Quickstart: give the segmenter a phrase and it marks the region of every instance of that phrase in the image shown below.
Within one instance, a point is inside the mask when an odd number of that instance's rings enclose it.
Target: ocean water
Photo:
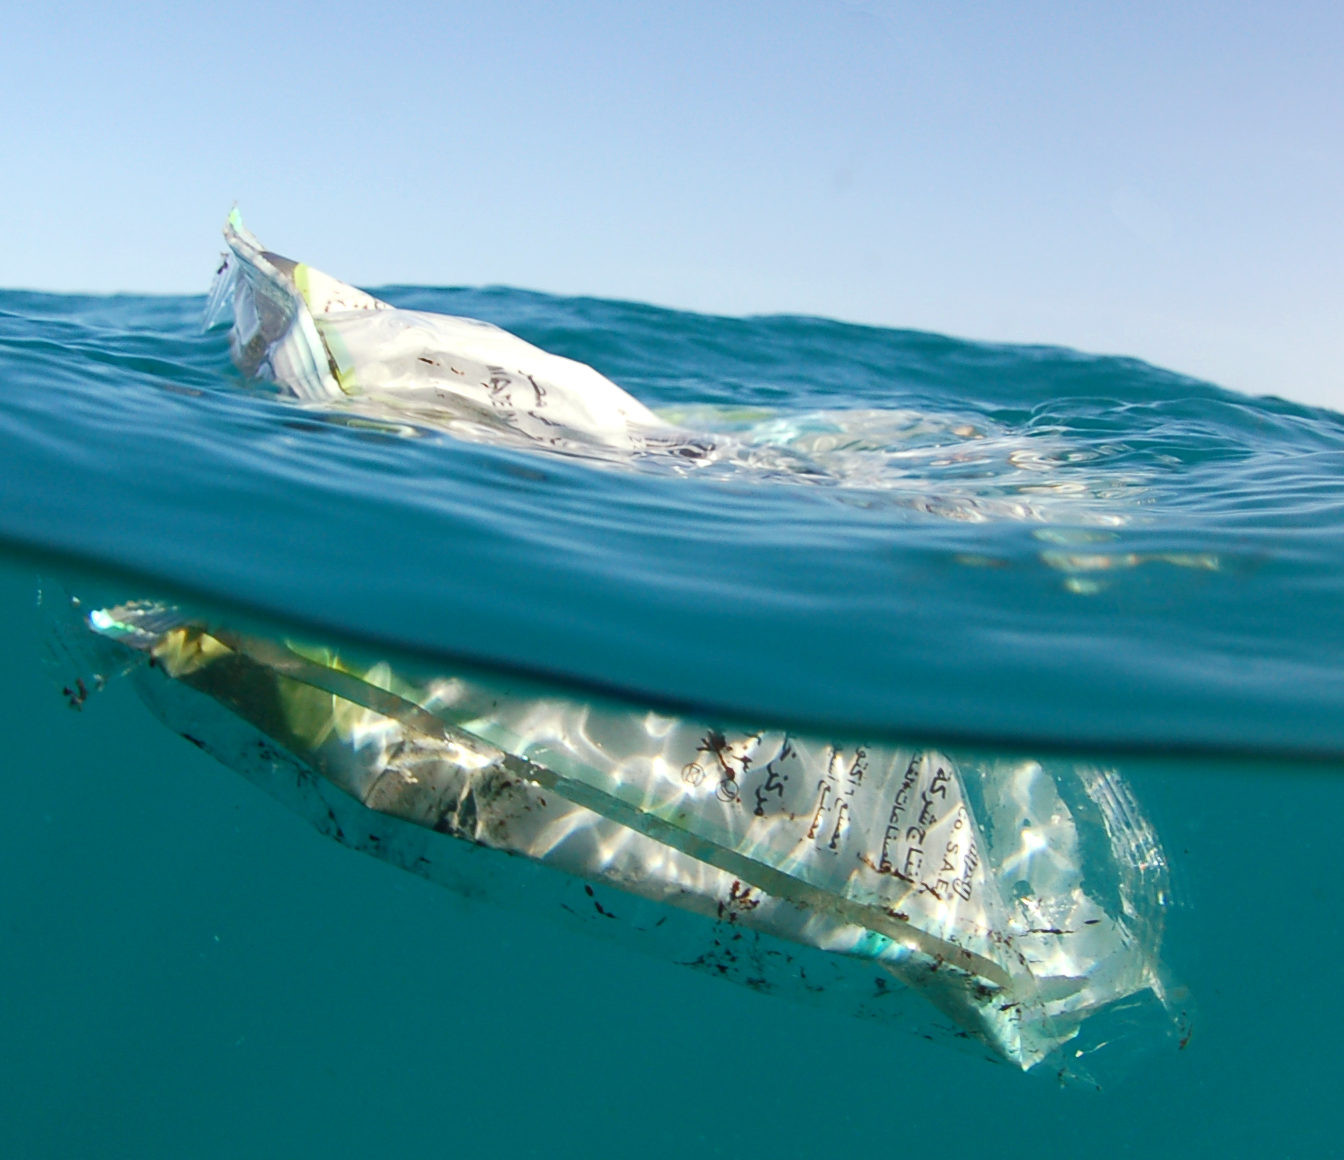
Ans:
[[[223,330],[201,331],[202,298],[89,298],[0,291],[0,606],[10,629],[0,674],[10,793],[0,817],[4,950],[0,957],[0,1136],[13,1156],[258,1156],[396,1154],[767,1156],[911,1149],[992,1155],[1199,1156],[1334,1154],[1341,1124],[1337,820],[1344,804],[1344,417],[1278,400],[1246,398],[1136,361],[795,318],[727,319],[517,291],[392,287],[379,293],[400,306],[481,317],[588,364],[727,455],[619,460],[465,439],[421,425],[287,402],[232,369]],[[1163,843],[1174,888],[1161,954],[1182,995],[1182,1030],[1133,1051],[1100,1090],[989,1063],[944,1037],[792,1003],[452,892],[335,844],[153,719],[126,678],[77,688],[78,665],[52,629],[70,595],[171,600],[215,619],[341,647],[415,671],[505,673],[575,697],[843,739],[1093,763],[1123,775]]]

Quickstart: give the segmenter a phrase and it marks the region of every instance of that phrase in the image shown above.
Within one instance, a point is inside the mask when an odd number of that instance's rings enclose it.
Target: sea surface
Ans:
[[[202,329],[203,297],[82,297],[0,290],[0,704],[7,788],[0,831],[0,1151],[19,1157],[519,1156],[763,1157],[909,1153],[974,1157],[1335,1155],[1343,1146],[1344,1025],[1339,835],[1344,799],[1344,416],[1276,399],[1249,398],[1135,360],[789,317],[733,319],[507,289],[388,287],[377,292],[395,305],[483,318],[595,368],[718,453],[691,458],[543,452],[286,400],[232,369],[224,329]],[[939,1041],[725,985],[660,959],[458,896],[333,843],[151,718],[124,679],[81,690],[52,626],[71,594],[163,599],[267,631],[346,647],[425,673],[459,669],[519,675],[569,695],[834,737],[1088,761],[1120,772],[1163,840],[1176,893],[1161,956],[1189,996],[1189,1034],[1158,1045],[1099,1090],[996,1066]]]

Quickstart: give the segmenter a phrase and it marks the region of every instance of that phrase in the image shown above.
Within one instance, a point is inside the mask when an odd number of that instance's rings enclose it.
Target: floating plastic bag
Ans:
[[[337,840],[464,893],[589,924],[683,963],[752,987],[923,1028],[928,1022],[910,999],[933,1003],[936,1031],[977,1041],[1017,1067],[1088,1074],[1086,1021],[1103,1011],[1144,1005],[1170,1031],[1158,954],[1168,896],[1166,863],[1158,839],[1117,773],[1074,763],[981,759],[962,764],[937,750],[886,745],[836,745],[782,731],[735,732],[628,706],[574,699],[499,680],[458,674],[410,682],[384,664],[352,667],[334,653],[188,621],[169,605],[130,603],[90,612],[86,624],[117,652],[149,662],[132,666],[141,695],[167,724],[292,807]]]
[[[1176,1023],[1158,959],[1168,901],[1167,865],[1159,842],[1118,773],[1073,762],[967,756],[890,743],[866,744],[684,719],[650,708],[577,697],[465,671],[409,676],[386,663],[351,663],[335,651],[238,631],[148,600],[94,608],[77,629],[103,673],[128,668],[148,705],[177,732],[274,794],[335,839],[471,896],[598,929],[678,962],[751,987],[975,1043],[1016,1066],[1088,1074],[1094,1049],[1130,1035],[1171,1035]],[[233,299],[232,351],[241,370],[300,400],[390,423],[405,415],[474,439],[621,459],[655,452],[688,460],[724,454],[732,439],[701,440],[663,421],[591,368],[546,353],[486,323],[394,308],[314,270],[263,250],[234,213],[225,232],[229,250],[212,295],[212,314]],[[774,461],[808,482],[825,475],[782,450]],[[1012,504],[1006,514],[1036,519],[1038,509]]]
[[[492,324],[472,319],[396,308],[303,263],[264,250],[233,210],[223,232],[229,250],[216,276],[207,310],[207,322],[220,318],[232,302],[231,353],[245,375],[273,382],[286,393],[306,402],[336,401],[386,417],[389,405],[402,415],[427,417],[434,425],[495,442],[515,436],[531,446],[607,448],[628,452],[678,441],[679,431],[589,366],[544,351]]]

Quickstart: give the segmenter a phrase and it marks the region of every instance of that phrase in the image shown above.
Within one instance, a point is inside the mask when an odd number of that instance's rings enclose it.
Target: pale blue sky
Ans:
[[[1133,355],[1253,393],[1274,393],[1344,409],[1344,3],[904,3],[897,0],[778,0],[772,3],[261,3],[9,4],[0,26],[0,89],[6,109],[0,203],[10,234],[0,253],[0,285],[46,289],[204,291],[219,249],[218,228],[234,200],[266,244],[355,283],[504,284],[732,313],[792,311],[1004,341],[1038,341]]]

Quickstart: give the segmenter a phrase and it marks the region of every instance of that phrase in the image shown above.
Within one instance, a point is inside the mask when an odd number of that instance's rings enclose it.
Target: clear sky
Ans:
[[[266,244],[354,283],[503,284],[731,313],[802,312],[991,340],[1047,342],[1139,357],[1242,390],[1344,407],[1344,1],[1263,2],[780,0],[772,2],[414,2],[22,3],[11,0],[0,23],[0,89],[6,109],[0,201],[9,233],[0,252],[0,285],[57,290],[203,292],[219,250],[218,228],[235,200]]]

